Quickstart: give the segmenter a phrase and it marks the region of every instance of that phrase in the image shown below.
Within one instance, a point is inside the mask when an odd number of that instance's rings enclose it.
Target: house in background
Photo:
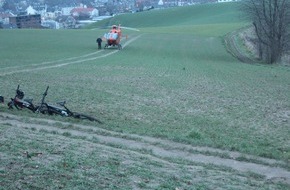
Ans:
[[[37,14],[37,12],[32,6],[28,6],[26,9],[26,14],[29,15],[33,15]]]
[[[232,2],[241,1],[239,0],[218,0],[218,3],[228,2]]]
[[[43,20],[41,24],[42,26],[43,27],[49,29],[60,29],[60,23],[56,22],[58,21],[52,20],[44,20],[44,22]]]
[[[41,23],[41,15],[37,14],[38,15],[27,15],[17,16],[11,17],[9,18],[10,24],[15,25],[20,29],[25,28],[42,28]]]
[[[0,29],[13,29],[17,28],[16,25],[10,23],[10,17],[16,16],[10,12],[0,12]]]
[[[76,28],[77,22],[74,17],[70,16],[68,16],[60,15],[62,16],[58,16],[55,20],[59,23],[60,23],[60,28],[71,29],[72,29]]]
[[[78,20],[85,20],[95,17],[99,16],[99,11],[97,9],[93,8],[85,8],[81,7],[79,8],[75,8],[70,11],[71,15]]]
[[[71,11],[75,8],[73,7],[64,7],[62,8],[61,9],[61,15],[66,16],[67,16],[71,15]]]
[[[13,16],[15,16],[15,15],[9,12],[0,12],[0,22],[4,25],[9,24],[9,18]]]

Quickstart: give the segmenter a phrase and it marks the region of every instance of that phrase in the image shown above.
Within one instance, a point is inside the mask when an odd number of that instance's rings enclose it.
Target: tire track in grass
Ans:
[[[79,56],[66,58],[52,61],[47,61],[40,63],[36,63],[28,65],[10,66],[12,67],[1,68],[3,69],[1,70],[10,69],[14,69],[26,67],[35,66],[46,65],[60,62],[72,60],[81,58],[88,57],[99,53],[102,51],[98,51],[96,52],[87,54]]]
[[[0,76],[5,76],[18,73],[28,72],[42,70],[48,69],[61,67],[73,64],[82,63],[99,59],[108,57],[109,56],[119,52],[119,50],[108,51],[104,54],[97,56],[93,56],[101,52],[105,52],[105,50],[101,50],[101,51],[96,52],[80,56],[76,57],[69,58],[53,61],[49,62],[45,62],[38,64],[28,65],[31,66],[39,66],[41,67],[26,69],[22,69],[9,72],[5,72],[0,74]],[[124,48],[131,43],[138,39],[138,38],[142,36],[140,35],[137,36],[129,40],[124,43],[123,48]],[[49,64],[53,64],[54,65],[49,65]]]
[[[48,132],[54,134],[57,132],[57,134],[71,134],[68,138],[79,137],[83,137],[88,140],[97,139],[96,145],[107,147],[116,147],[121,150],[125,150],[132,153],[149,157],[153,160],[157,160],[174,164],[176,163],[171,159],[182,160],[194,163],[200,164],[220,166],[232,169],[241,173],[246,173],[251,172],[265,177],[265,181],[276,182],[281,182],[290,185],[290,171],[287,170],[281,167],[275,166],[283,163],[281,161],[243,154],[236,152],[227,151],[208,147],[195,147],[193,146],[166,140],[156,138],[115,132],[99,128],[96,126],[91,126],[68,123],[46,119],[39,119],[33,118],[25,119],[19,116],[4,113],[0,113],[0,123],[19,128],[31,128]],[[252,160],[244,161],[237,160],[235,159],[240,156],[247,157],[252,159],[256,159],[259,163],[250,162]],[[229,157],[217,156],[217,152],[223,154],[231,155]],[[193,164],[184,164],[188,166]],[[60,128],[56,126],[63,126]]]
[[[245,30],[245,28],[243,28],[238,30],[237,30],[230,33],[226,35],[225,39],[224,40],[227,51],[240,61],[244,63],[247,63],[252,64],[258,62],[258,61],[242,52],[237,43],[237,37],[242,30]]]

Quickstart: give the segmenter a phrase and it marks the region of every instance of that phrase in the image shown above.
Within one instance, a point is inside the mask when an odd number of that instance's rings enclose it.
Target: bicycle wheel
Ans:
[[[38,112],[44,114],[49,114],[49,111],[47,106],[43,104],[43,105],[38,106],[36,110],[36,112]]]
[[[79,119],[86,119],[92,121],[99,122],[97,123],[103,124],[101,121],[95,118],[94,117],[79,113],[74,112],[72,116],[73,117]]]
[[[13,105],[14,105],[12,101],[8,102],[7,104],[9,108],[9,109],[13,109]]]

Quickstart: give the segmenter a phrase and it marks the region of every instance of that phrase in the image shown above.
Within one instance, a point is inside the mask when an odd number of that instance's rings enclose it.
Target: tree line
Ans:
[[[270,64],[277,62],[279,62],[283,54],[290,50],[290,0],[242,0],[242,11],[251,22],[255,32],[257,39],[259,58],[264,61]]]

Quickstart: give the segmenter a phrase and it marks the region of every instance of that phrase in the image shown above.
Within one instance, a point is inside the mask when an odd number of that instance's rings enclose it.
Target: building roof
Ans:
[[[4,12],[0,12],[0,18],[8,18],[14,16],[16,16],[11,13]]]
[[[73,9],[69,12],[74,13],[88,13],[93,11],[94,10],[96,9],[94,8],[75,8]]]

